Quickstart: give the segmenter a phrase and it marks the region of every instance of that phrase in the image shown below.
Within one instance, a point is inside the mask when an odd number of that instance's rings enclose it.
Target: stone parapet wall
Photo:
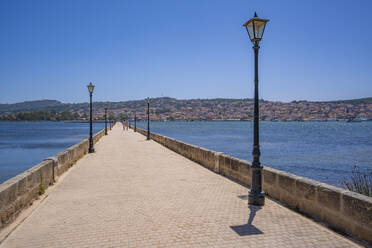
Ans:
[[[88,138],[72,146],[53,157],[47,158],[39,164],[12,178],[0,184],[0,230],[13,221],[23,209],[27,208],[30,204],[52,184],[57,181],[58,177],[70,168],[74,163],[88,152],[89,144]],[[97,143],[101,137],[106,133],[104,129],[94,135],[94,143]]]
[[[356,193],[313,180],[301,177],[265,166],[263,169],[263,189],[265,194],[283,203],[291,208],[315,219],[319,220],[337,230],[372,244],[372,198]],[[245,160],[232,157],[222,153],[209,150],[154,133],[151,133],[151,139],[189,159],[194,161],[211,170],[244,185],[251,186],[251,171],[250,167],[251,163]],[[146,131],[141,129],[137,128],[137,132],[146,135]]]

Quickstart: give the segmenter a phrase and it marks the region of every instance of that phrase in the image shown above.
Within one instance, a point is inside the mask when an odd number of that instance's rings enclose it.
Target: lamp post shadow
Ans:
[[[243,236],[254,235],[262,234],[264,233],[252,224],[256,214],[262,208],[261,206],[249,205],[250,213],[249,218],[247,224],[235,226],[230,226],[230,228],[234,230],[239,236]]]

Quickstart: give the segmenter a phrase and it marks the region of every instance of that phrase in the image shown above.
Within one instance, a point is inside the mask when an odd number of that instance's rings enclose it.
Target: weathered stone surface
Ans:
[[[287,192],[288,191],[281,191],[280,194],[280,198],[279,200],[292,208],[297,209],[299,208],[299,202],[295,195],[292,194]]]
[[[280,198],[280,194],[281,190],[280,189],[277,185],[278,181],[277,176],[280,171],[277,170],[269,167],[264,166],[262,173],[263,183],[263,189],[265,193],[266,194],[274,198],[279,200]]]
[[[342,195],[342,201],[343,209],[342,214],[349,217],[350,219],[354,219],[356,222],[361,223],[367,227],[371,229],[372,229],[372,198],[363,195],[348,191],[345,191]]]
[[[238,159],[239,167],[239,171],[246,176],[250,177],[251,175],[251,167],[250,169],[251,163],[247,161],[242,159]]]
[[[195,151],[196,155],[196,160],[194,160],[198,163],[202,163],[202,150],[199,146],[198,149]]]
[[[8,180],[7,184],[3,186],[6,186],[1,188],[0,189],[0,208],[4,207],[12,203],[17,199],[18,187],[18,182],[14,180]]]
[[[319,182],[310,179],[299,177],[298,178],[296,181],[296,196],[300,198],[304,198],[304,199],[312,201],[316,201],[317,193],[317,187],[319,186]]]
[[[225,155],[225,164],[224,164],[227,170],[230,171],[231,169],[231,158],[232,160],[231,156],[227,155]]]
[[[170,141],[169,144],[170,149],[176,152],[177,152],[176,145],[177,144],[175,140],[173,139],[168,140]]]
[[[213,152],[209,150],[207,150],[206,153],[206,161],[205,161],[208,169],[209,168],[211,170],[215,169],[214,168],[215,162],[214,152]]]
[[[299,211],[303,213],[316,219],[320,220],[323,218],[321,206],[316,202],[318,201],[308,200],[307,200],[303,198],[298,200],[298,207]]]
[[[252,176],[251,175],[249,172],[251,171],[248,169],[244,166],[245,167],[242,167],[240,172],[239,175],[239,180],[245,185],[249,187],[251,187]]]
[[[66,150],[62,152],[60,152],[57,156],[58,160],[58,164],[60,165],[64,165],[66,162],[67,160],[68,162],[68,151]]]
[[[192,157],[192,152],[191,152],[193,147],[189,145],[186,145],[185,148],[185,157],[189,158],[190,160]]]
[[[221,172],[225,167],[225,158],[226,154],[222,153],[221,152],[218,156],[219,163],[218,161],[219,168],[219,172]]]
[[[341,230],[345,229],[345,225],[346,225],[348,229],[353,227],[353,223],[349,221],[351,220],[345,221],[344,219],[340,212],[324,208],[321,208],[322,216],[322,221],[323,221],[329,225],[337,229],[337,230]],[[347,233],[351,233],[351,229],[349,232],[349,230],[345,232]]]
[[[223,153],[220,157],[220,173],[223,175],[229,175],[230,165],[230,160],[228,155],[224,154]]]
[[[38,185],[40,184],[40,180],[41,176],[39,169],[38,171],[37,168],[38,165],[33,168],[29,170],[29,174],[30,173],[27,178],[27,185],[30,187],[35,187],[33,186]]]
[[[51,156],[53,157],[50,157],[44,160],[44,161],[48,161],[48,160],[52,161],[52,167],[53,165],[52,174],[53,182],[57,181],[58,175],[58,158],[55,156]],[[82,147],[80,144],[78,147],[79,150],[83,148]],[[80,153],[79,156],[82,156],[83,154],[84,153]]]
[[[318,198],[318,203],[322,206],[335,211],[340,211],[341,209],[341,196],[342,194],[345,190],[329,185],[322,183],[321,183],[317,186]]]
[[[248,175],[244,174],[242,174],[241,170],[240,172],[242,164],[240,160],[235,158],[233,158],[223,153],[219,155],[218,161],[220,174],[224,175],[229,178],[243,184],[247,184],[249,179],[248,180]]]
[[[277,175],[277,186],[282,190],[290,194],[290,195],[294,195],[295,191],[296,183],[297,176],[284,172],[279,171]]]
[[[268,184],[267,186],[273,187],[271,186],[276,186],[277,182],[277,180],[278,170],[276,170],[272,168],[268,167],[264,167],[262,172],[263,178],[263,185]]]
[[[187,156],[187,147],[185,143],[183,142],[179,142],[179,146],[178,153],[184,156]]]
[[[20,196],[21,196],[27,192],[27,174],[23,173],[21,174],[17,176],[16,175],[18,188],[17,192],[17,195]]]
[[[192,159],[190,160],[197,161],[198,156],[197,152],[199,148],[200,147],[192,146],[191,145],[189,157]]]
[[[367,227],[363,225],[355,225],[354,229],[351,228],[353,227],[349,225],[350,229],[354,230],[352,231],[354,232],[348,232],[348,234],[350,234],[356,237],[357,237],[357,239],[366,241],[367,242],[371,245],[372,243],[372,228]]]
[[[219,171],[220,155],[224,153],[218,152],[214,152],[214,166],[213,171],[217,173],[219,173]]]
[[[240,168],[239,168],[240,166],[239,159],[235,158],[231,158],[230,166],[233,171],[237,171],[238,172]]]

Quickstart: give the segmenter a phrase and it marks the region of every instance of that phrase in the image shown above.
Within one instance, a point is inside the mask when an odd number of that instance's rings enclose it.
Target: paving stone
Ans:
[[[76,163],[63,180],[59,181],[51,193],[23,223],[15,229],[0,246],[1,248],[78,247],[249,247],[360,247],[344,237],[292,211],[269,199],[264,207],[247,207],[247,197],[248,189],[193,162],[152,141],[146,141],[144,136],[132,131],[123,131],[121,124],[117,124],[108,135],[102,138],[95,147],[96,153],[87,155]]]

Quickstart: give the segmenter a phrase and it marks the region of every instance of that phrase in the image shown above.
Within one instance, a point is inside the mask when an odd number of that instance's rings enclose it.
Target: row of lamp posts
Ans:
[[[262,169],[263,167],[260,162],[259,128],[259,105],[258,96],[259,98],[258,89],[258,61],[259,43],[261,40],[265,29],[266,23],[270,20],[259,18],[255,12],[253,19],[252,18],[243,25],[246,29],[250,39],[253,44],[254,56],[254,109],[253,148],[252,155],[253,159],[251,167],[252,175],[252,182],[251,189],[248,196],[248,204],[261,206],[264,205],[265,198],[262,189]],[[94,86],[91,82],[88,86],[90,97],[90,126],[89,149],[89,153],[94,152],[92,130],[92,97]],[[150,101],[150,97],[146,98],[147,108],[147,140],[150,140],[150,115],[149,111]],[[107,107],[105,107],[105,133],[107,136]],[[134,130],[136,133],[136,123],[137,117],[135,111],[134,122]]]
[[[93,122],[92,117],[93,119],[92,106],[92,99],[94,88],[95,87],[90,81],[90,83],[87,87],[89,92],[90,100],[90,121],[89,140],[89,153],[93,153],[95,152],[94,148],[93,135]],[[150,140],[150,121],[149,110],[150,98],[148,97],[146,98],[147,106],[147,140]],[[107,107],[105,104],[104,110],[105,110],[104,114],[105,122],[105,135],[107,135]],[[134,130],[136,133],[136,112],[135,110],[134,125]]]

